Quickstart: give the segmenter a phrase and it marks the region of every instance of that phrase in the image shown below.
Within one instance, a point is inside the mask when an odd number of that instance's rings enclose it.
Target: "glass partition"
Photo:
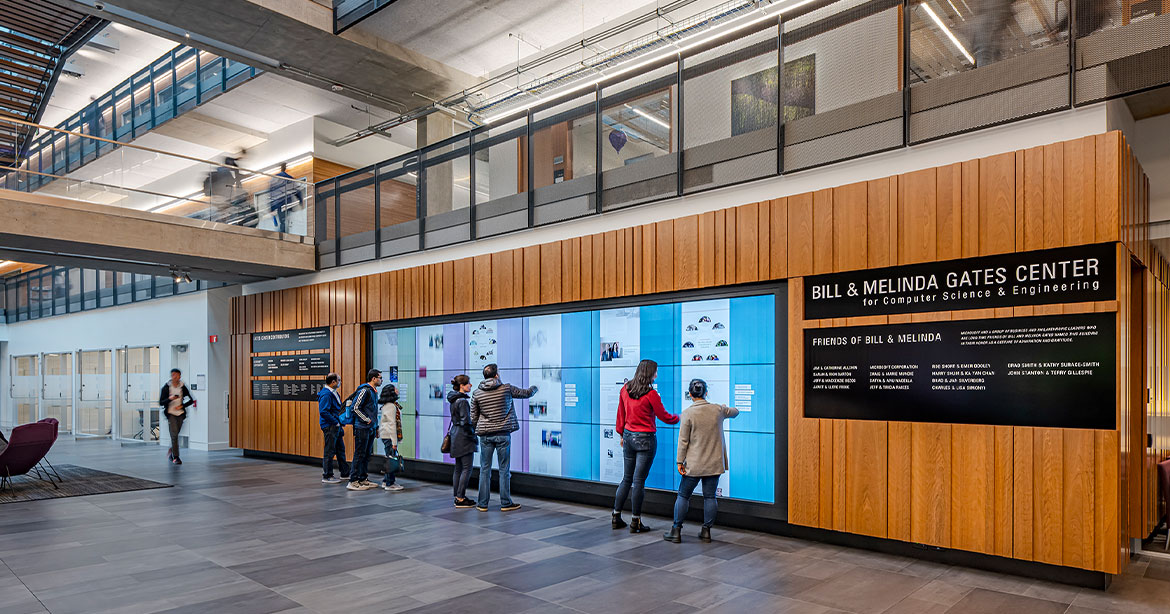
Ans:
[[[378,188],[381,252],[382,257],[416,251],[420,248],[418,214],[419,210],[418,177],[418,158],[413,156],[394,160],[378,165]]]
[[[38,419],[38,402],[40,395],[40,357],[36,355],[11,356],[10,369],[11,378],[10,394],[15,410],[14,420],[16,425],[32,423]]]
[[[676,61],[602,88],[601,106],[602,138],[602,209],[607,210],[654,200],[674,195],[678,192],[675,117],[678,69]]]
[[[78,369],[80,376],[80,381],[78,408],[78,435],[106,437],[111,435],[112,423],[113,384],[110,349],[78,352]]]
[[[469,137],[465,134],[448,140],[445,144],[424,150],[422,157],[422,173],[425,183],[425,200],[424,247],[435,247],[470,240],[471,179]]]
[[[528,214],[527,134],[528,130],[526,117],[497,125],[492,125],[475,133],[474,142],[476,184],[475,203],[476,237],[486,237],[526,227]]]
[[[534,224],[552,223],[596,212],[597,124],[596,92],[591,90],[587,93],[533,113],[530,144],[534,213]]]
[[[338,200],[338,233],[340,250],[338,256],[340,265],[375,259],[375,195],[374,172],[369,170],[346,175],[339,179],[337,192]]]
[[[73,353],[48,353],[43,355],[43,379],[41,413],[41,418],[56,418],[59,423],[59,432],[64,433],[73,432]]]
[[[128,440],[149,441],[159,441],[160,409],[158,402],[158,393],[161,387],[158,346],[145,347],[118,349],[116,355],[116,370],[119,393],[118,398],[118,422],[119,438]]]
[[[778,66],[778,25],[770,26],[683,59],[682,122],[684,190],[688,192],[731,184],[776,174],[777,164],[780,89]]]

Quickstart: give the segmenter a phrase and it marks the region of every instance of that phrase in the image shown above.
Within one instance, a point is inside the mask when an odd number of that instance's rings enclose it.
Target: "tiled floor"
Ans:
[[[681,546],[663,542],[658,531],[638,536],[608,528],[608,510],[524,498],[521,512],[453,510],[447,487],[407,481],[404,493],[348,492],[340,485],[322,485],[314,467],[241,458],[238,452],[186,453],[183,467],[171,467],[158,448],[124,448],[106,441],[63,441],[53,453],[54,461],[175,483],[175,488],[0,505],[0,613],[173,613],[380,612],[443,613],[463,612],[718,613],[1003,613],[1021,614],[1164,613],[1170,611],[1170,561],[1140,558],[1106,591],[1089,590],[768,535],[716,528],[714,544],[700,544],[689,526]],[[666,528],[665,519],[647,519],[654,528]]]

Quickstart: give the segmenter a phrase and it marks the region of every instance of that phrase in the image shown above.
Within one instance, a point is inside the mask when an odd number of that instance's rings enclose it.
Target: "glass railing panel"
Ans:
[[[378,186],[381,257],[417,251],[420,245],[419,235],[420,227],[418,218],[419,206],[417,190],[418,182],[418,165],[416,157],[404,157],[378,165]]]
[[[150,129],[152,121],[153,97],[151,79],[149,72],[136,74],[132,79],[133,113],[133,133],[135,137],[143,134]]]
[[[475,192],[476,237],[491,236],[527,226],[527,129],[526,118],[522,117],[505,123],[491,125],[476,132],[474,142],[476,183]]]
[[[70,268],[67,272],[67,282],[68,286],[67,301],[67,312],[76,312],[82,310],[82,278],[83,270],[78,268]]]
[[[224,77],[224,68],[222,58],[206,52],[200,52],[199,59],[199,79],[200,101],[204,102],[223,91]]]
[[[938,0],[926,0],[910,6],[909,80],[911,89],[910,141],[916,143],[1069,107],[1069,55],[1067,17],[1064,4],[999,0],[952,4]]]
[[[175,54],[175,92],[177,112],[181,114],[195,107],[198,103],[197,91],[198,87],[197,57],[198,51],[192,48],[184,48]]]
[[[597,104],[595,91],[591,89],[585,93],[533,113],[530,144],[533,193],[533,223],[538,225],[568,220],[596,212],[597,160]]]
[[[339,243],[338,264],[341,265],[375,259],[376,255],[375,184],[373,170],[367,170],[349,174],[339,179],[338,195],[339,225]]]
[[[161,123],[174,117],[175,105],[174,97],[175,93],[173,74],[173,56],[169,55],[155,62],[151,69],[154,96],[152,102],[155,124]]]
[[[1117,0],[1083,0],[1076,3],[1076,103],[1084,104],[1170,84],[1170,4],[1156,0],[1139,1]]]
[[[426,218],[424,225],[424,247],[436,247],[466,241],[471,238],[471,179],[469,137],[465,134],[440,147],[425,149],[422,159],[422,171],[425,183],[424,211]]]
[[[678,193],[676,112],[678,66],[675,61],[603,87],[601,105],[602,139],[602,209],[607,210],[665,198]]]
[[[901,38],[898,2],[858,2],[850,0],[836,3],[784,22],[782,61],[784,171],[788,172],[822,165],[903,146]]]
[[[780,99],[779,74],[778,26],[774,24],[757,31],[748,33],[724,44],[684,58],[682,102],[683,176],[684,191],[692,191],[732,184],[776,174]]]
[[[131,140],[132,136],[132,112],[131,89],[129,82],[125,82],[114,89],[112,104],[114,120],[113,127],[113,139],[124,142]]]

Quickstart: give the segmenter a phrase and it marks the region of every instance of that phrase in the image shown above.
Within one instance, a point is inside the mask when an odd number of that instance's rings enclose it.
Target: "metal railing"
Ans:
[[[680,45],[684,51],[584,87],[414,151],[316,184],[315,235],[322,269],[381,258],[583,217],[639,204],[805,170],[1131,94],[1170,84],[1170,14],[1163,14],[1164,3],[1124,3],[1120,0],[1009,1],[814,0],[734,32]]]
[[[162,56],[56,126],[57,131],[43,131],[29,145],[20,165],[19,169],[48,175],[66,175],[166,122],[251,79],[263,72],[248,65],[187,46],[178,46]]]

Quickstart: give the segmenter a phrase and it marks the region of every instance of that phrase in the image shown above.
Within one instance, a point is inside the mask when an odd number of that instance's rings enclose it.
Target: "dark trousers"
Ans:
[[[336,455],[338,470],[342,478],[348,478],[351,469],[346,459],[346,455],[343,435],[344,431],[341,426],[335,425],[322,428],[324,443],[323,466],[323,478],[330,478],[333,474],[333,460]]]
[[[361,428],[355,426],[353,430],[354,436],[354,445],[355,449],[351,468],[350,479],[350,483],[368,481],[368,465],[369,457],[372,452],[375,430],[371,428]]]
[[[624,466],[624,476],[618,487],[615,498],[614,511],[619,512],[624,508],[627,498],[631,498],[632,515],[640,517],[644,494],[645,481],[651,468],[656,451],[656,433],[645,433],[626,431],[622,435]]]
[[[674,507],[674,526],[682,527],[689,505],[690,499],[697,485],[702,482],[704,519],[703,526],[709,528],[713,525],[717,511],[717,502],[716,495],[719,479],[719,475],[698,477],[687,475],[683,475],[681,481]]]
[[[473,452],[462,456],[454,457],[455,464],[453,476],[453,482],[454,496],[457,500],[466,498],[466,491],[472,471]]]
[[[170,438],[170,453],[172,458],[180,458],[179,445],[179,434],[186,415],[175,416],[168,413],[166,415],[168,421]]]

